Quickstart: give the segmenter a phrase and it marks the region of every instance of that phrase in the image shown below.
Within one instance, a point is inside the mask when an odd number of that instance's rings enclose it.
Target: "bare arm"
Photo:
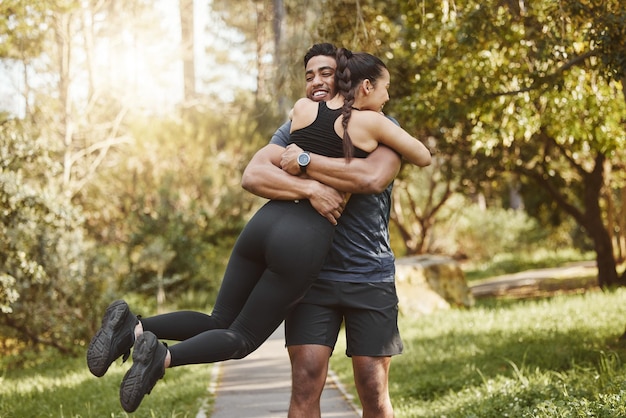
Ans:
[[[314,192],[309,189],[313,187],[313,181],[293,176],[286,176],[284,172],[274,164],[275,156],[281,154],[284,149],[278,145],[273,144],[269,144],[257,151],[245,169],[242,176],[242,187],[246,190],[258,196],[269,199],[284,200],[308,199]]]
[[[356,116],[361,117],[366,116],[370,131],[376,132],[376,136],[380,142],[393,149],[400,154],[409,162],[417,166],[422,167],[427,166],[431,164],[431,154],[427,147],[420,141],[412,136],[406,131],[381,114],[376,112],[368,111],[360,111]]]
[[[343,210],[344,202],[344,194],[315,180],[291,175],[281,169],[278,165],[284,148],[275,144],[268,144],[257,152],[247,166],[242,176],[242,188],[256,195],[270,199],[281,200],[289,200],[308,199],[316,210],[327,219],[335,225]]]
[[[430,165],[431,161],[431,154],[425,145],[383,114],[370,110],[353,111],[348,129],[354,146],[367,151],[374,151],[379,144],[385,145],[400,154],[407,161],[417,166],[422,167]]]
[[[332,158],[319,155],[311,154],[311,160],[307,168],[307,174],[312,178],[343,192],[359,194],[367,194],[380,193],[388,186],[398,173],[401,165],[401,158],[396,152],[384,146],[379,146],[367,158],[354,158],[348,161],[343,158]],[[296,144],[292,144],[287,147],[282,155],[281,163],[282,169],[297,176],[300,170],[296,158],[302,151]]]

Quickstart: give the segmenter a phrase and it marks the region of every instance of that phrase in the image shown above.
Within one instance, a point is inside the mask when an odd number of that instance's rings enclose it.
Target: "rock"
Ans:
[[[470,307],[474,305],[474,299],[465,279],[463,272],[458,263],[453,259],[448,257],[432,255],[421,255],[396,259],[396,284],[399,301],[400,314],[413,316],[432,313],[437,310],[453,307]]]

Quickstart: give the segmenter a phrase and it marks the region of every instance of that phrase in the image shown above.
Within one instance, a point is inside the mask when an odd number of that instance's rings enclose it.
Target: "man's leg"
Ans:
[[[334,289],[334,283],[318,279],[309,290],[301,302],[288,315],[285,322],[285,336],[291,362],[292,374],[292,392],[288,417],[293,418],[320,418],[320,400],[327,376],[329,359],[332,353],[343,319],[342,314],[335,309],[336,301]]]
[[[363,418],[392,418],[394,415],[388,389],[388,379],[391,357],[352,356],[354,378],[355,384],[363,410]]]
[[[288,417],[293,418],[317,418],[321,417],[320,400],[327,376],[329,358],[332,352],[331,347],[320,345],[297,345],[288,347],[291,362],[292,374],[292,389]]]
[[[403,347],[397,323],[398,313],[398,301],[394,282],[381,282],[379,283],[351,284],[339,285],[344,296],[342,300],[343,304],[345,317],[347,346],[346,354],[352,358],[355,386],[357,390],[363,411],[363,418],[380,417],[384,418],[393,417],[393,409],[389,395],[388,384],[391,356],[401,354]]]

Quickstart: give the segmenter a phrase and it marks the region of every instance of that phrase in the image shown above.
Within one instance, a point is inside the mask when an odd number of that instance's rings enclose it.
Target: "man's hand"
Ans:
[[[345,206],[346,199],[345,198],[345,194],[321,183],[315,182],[315,190],[311,195],[309,200],[314,209],[328,220],[334,225],[337,225],[337,222],[342,213]]]
[[[297,175],[301,174],[300,166],[298,163],[297,158],[303,151],[300,147],[293,143],[287,146],[282,154],[280,164],[281,168],[286,172],[292,175]]]

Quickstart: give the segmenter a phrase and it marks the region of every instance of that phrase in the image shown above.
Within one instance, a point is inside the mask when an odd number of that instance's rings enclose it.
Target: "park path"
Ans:
[[[284,343],[284,333],[282,325],[260,348],[242,360],[231,360],[215,364],[211,387],[215,400],[212,413],[207,412],[208,408],[203,408],[195,418],[270,418],[287,417],[291,383],[290,363]],[[361,416],[361,412],[355,405],[351,398],[342,388],[333,374],[330,372],[321,399],[322,417],[327,418],[356,418]]]
[[[528,297],[545,296],[558,293],[583,291],[587,289],[597,287],[597,268],[595,260],[568,263],[559,267],[533,269],[471,282],[469,286],[474,297],[495,297],[502,296],[522,298]]]

